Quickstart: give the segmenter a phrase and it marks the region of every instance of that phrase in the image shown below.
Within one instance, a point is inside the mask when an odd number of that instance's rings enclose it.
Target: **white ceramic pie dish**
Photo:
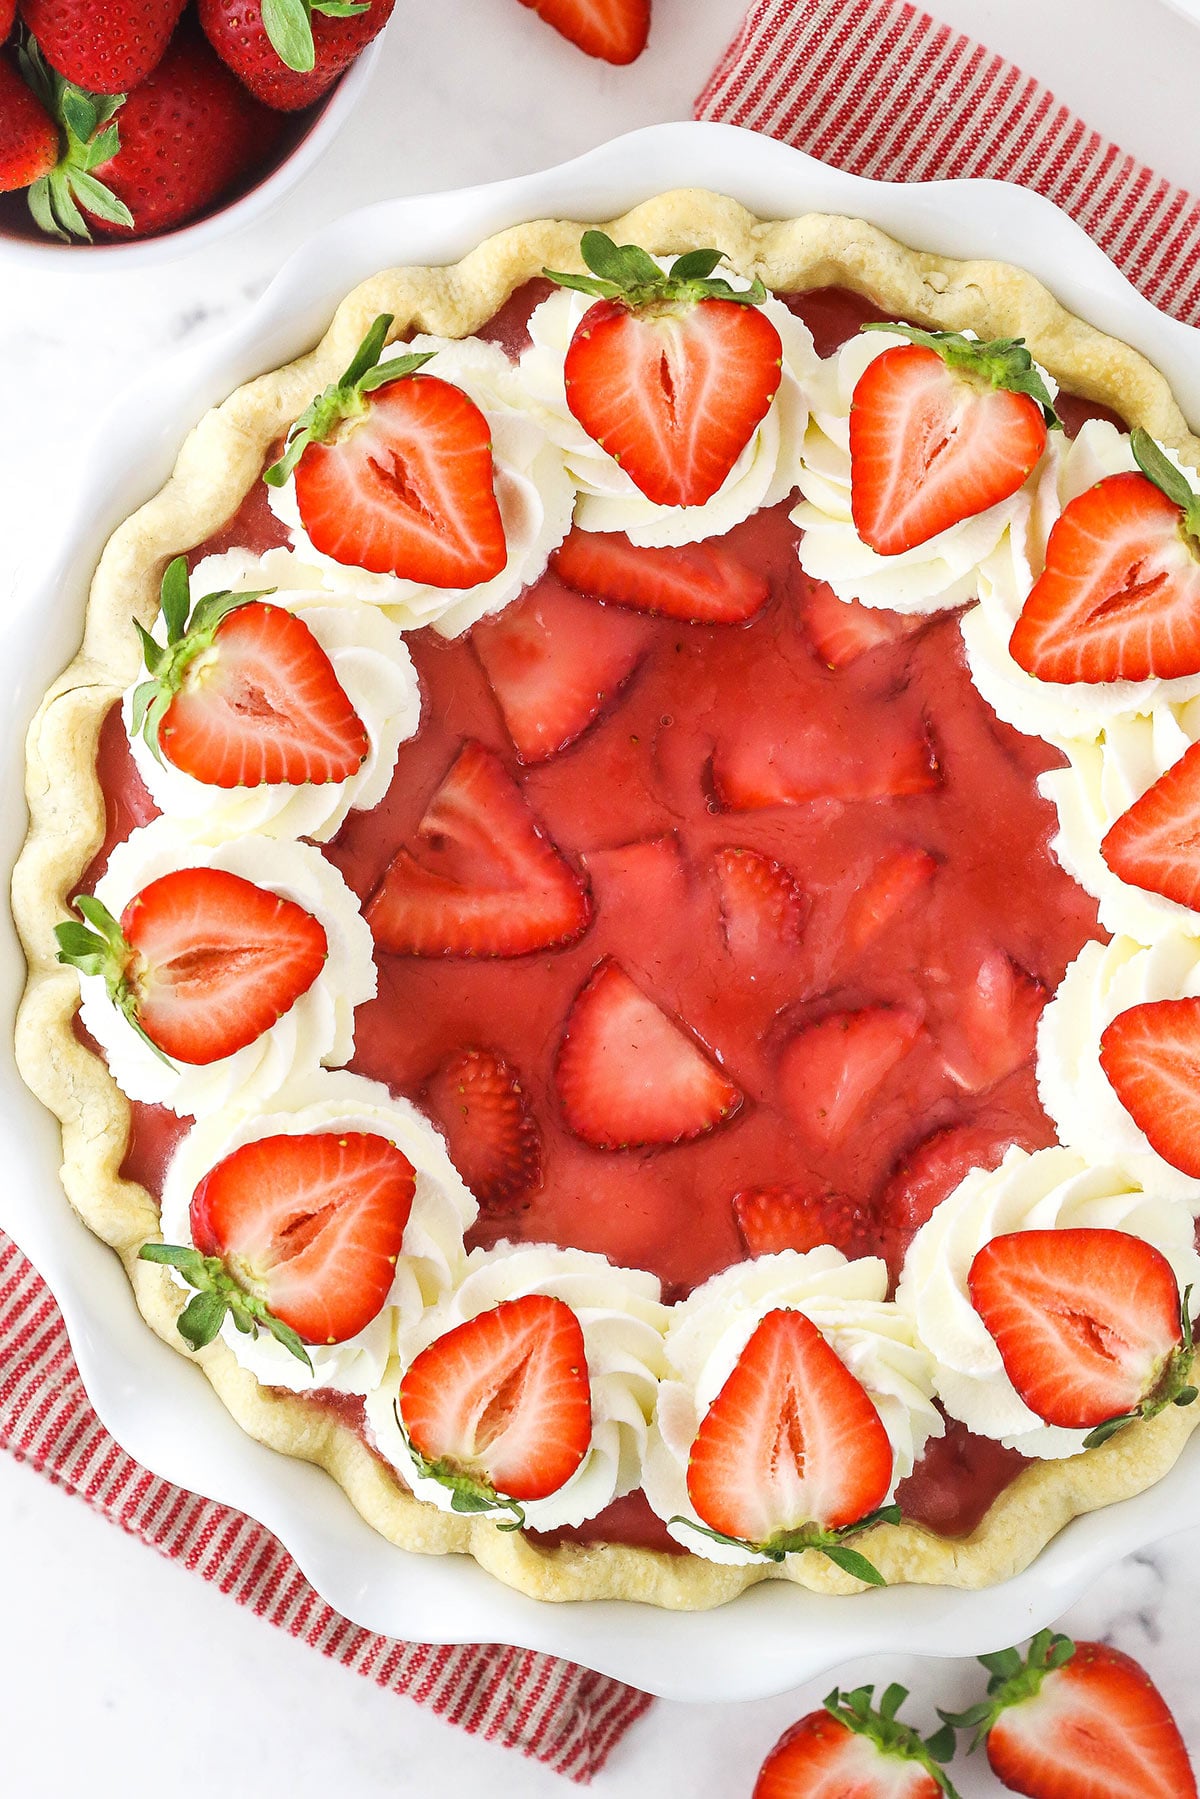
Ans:
[[[560,1653],[668,1697],[707,1701],[769,1695],[870,1653],[978,1654],[1018,1640],[1056,1617],[1119,1557],[1200,1519],[1200,1438],[1166,1479],[1137,1499],[1075,1521],[1021,1577],[983,1592],[908,1587],[839,1600],[768,1582],[713,1613],[674,1614],[618,1601],[552,1606],[507,1590],[467,1558],[421,1558],[396,1549],[372,1532],[323,1473],[265,1449],[243,1434],[199,1373],[155,1338],[139,1317],[119,1262],[74,1218],[57,1185],[57,1125],[23,1088],[8,1050],[0,1067],[0,1117],[11,1174],[0,1186],[0,1221],[42,1271],[60,1300],[87,1389],[107,1428],[145,1465],[180,1484],[243,1509],[275,1531],[325,1598],[361,1626],[428,1642],[499,1641]],[[208,407],[249,376],[284,362],[316,340],[345,291],[387,264],[453,261],[494,230],[543,215],[605,219],[667,188],[696,185],[727,192],[764,217],[823,210],[865,217],[909,244],[954,255],[1008,259],[1036,273],[1073,312],[1143,350],[1167,375],[1190,418],[1200,419],[1200,334],[1155,312],[1069,220],[1035,195],[995,182],[888,186],[840,174],[779,145],[725,126],[678,124],[636,132],[553,171],[477,189],[382,204],[345,217],[296,254],[239,326],[175,356],[168,384],[156,370],[73,460],[77,492],[43,567],[0,621],[0,691],[8,778],[0,805],[4,850],[11,865],[26,827],[19,782],[23,731],[45,687],[77,647],[89,579],[105,536],[166,478],[185,432]],[[0,939],[0,979],[11,1018],[25,969],[10,923]]]

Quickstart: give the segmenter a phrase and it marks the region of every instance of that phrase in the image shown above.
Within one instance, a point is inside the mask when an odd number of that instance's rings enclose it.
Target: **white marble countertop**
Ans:
[[[472,1739],[295,1643],[0,1455],[0,1560],[8,1624],[0,1637],[0,1716],[4,1721],[5,1791],[24,1799],[140,1799],[209,1779],[297,1799],[485,1789],[492,1799],[534,1799],[570,1788],[535,1764]],[[444,188],[520,173],[560,160],[637,125],[689,116],[693,97],[741,15],[747,0],[656,0],[652,48],[630,71],[611,70],[580,57],[511,0],[400,0],[366,105],[317,170],[267,221],[205,254],[167,268],[95,274],[81,257],[49,276],[22,269],[0,274],[0,357],[7,427],[0,437],[0,600],[54,528],[55,488],[69,481],[72,456],[132,370],[150,362],[168,369],[171,347],[235,314],[307,233],[346,209],[390,194]],[[936,14],[1017,60],[1103,131],[1167,176],[1200,192],[1200,137],[1193,125],[1200,31],[1154,0],[933,0]],[[759,1762],[785,1725],[818,1702],[832,1679],[815,1690],[727,1710],[661,1703],[626,1737],[594,1788],[607,1799],[690,1793],[702,1799],[748,1799]],[[1188,1742],[1200,1750],[1195,1618],[1200,1607],[1200,1530],[1120,1565],[1063,1623],[1083,1636],[1109,1635],[1144,1662],[1171,1697]],[[932,1726],[934,1703],[962,1703],[977,1687],[968,1665],[892,1661],[839,1670],[840,1682],[904,1680],[914,1687],[914,1718]],[[964,1799],[998,1791],[983,1765],[955,1777]]]

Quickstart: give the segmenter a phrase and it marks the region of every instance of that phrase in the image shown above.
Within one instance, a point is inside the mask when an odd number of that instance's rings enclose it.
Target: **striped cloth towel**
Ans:
[[[1187,323],[1200,324],[1200,203],[1103,138],[1057,101],[1050,91],[1001,57],[914,7],[894,0],[756,0],[696,103],[696,117],[747,127],[784,141],[829,164],[874,180],[911,181],[972,177],[1007,180],[1034,189],[1070,214],[1153,304]]]

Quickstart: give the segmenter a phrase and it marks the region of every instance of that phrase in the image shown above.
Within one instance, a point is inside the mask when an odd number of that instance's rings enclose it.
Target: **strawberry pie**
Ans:
[[[147,1322],[199,1366],[249,1433],[325,1467],[376,1530],[412,1551],[467,1554],[531,1595],[710,1606],[767,1577],[846,1594],[889,1582],[983,1585],[1021,1569],[1071,1517],[1140,1491],[1171,1468],[1197,1422],[1191,1293],[1200,1286],[1200,453],[1161,378],[1138,354],[1071,317],[1023,271],[909,251],[860,221],[815,217],[764,224],[717,195],[669,194],[602,230],[546,221],[503,233],[453,268],[385,272],[351,294],[313,352],[239,390],[189,437],[172,480],[113,536],[95,574],[84,650],[46,697],[29,738],[31,831],[13,890],[31,972],[17,1034],[24,1076],[62,1121],[67,1196],[123,1259]]]

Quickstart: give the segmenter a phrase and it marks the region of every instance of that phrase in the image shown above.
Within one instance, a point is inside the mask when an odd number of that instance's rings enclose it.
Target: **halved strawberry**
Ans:
[[[167,626],[167,645],[161,646],[138,625],[150,679],[134,689],[131,732],[142,735],[153,753],[205,784],[226,788],[274,783],[296,784],[342,782],[361,767],[371,747],[367,731],[344,691],[323,648],[303,621],[283,608],[262,603],[260,594],[224,591],[205,595],[190,612],[186,560],[180,556],[169,565],[162,582],[162,607]]]
[[[651,0],[520,0],[528,7],[588,55],[619,65],[629,64],[640,55],[647,42],[650,24]]]
[[[1088,1445],[1099,1442],[1135,1417],[1152,1417],[1172,1404],[1189,1405],[1198,1395],[1189,1382],[1192,1357],[1191,1324],[1182,1308],[1176,1276],[1162,1252],[1142,1239],[1110,1228],[1020,1230],[992,1239],[975,1255],[967,1278],[972,1303],[995,1341],[1010,1381],[1030,1409],[1052,1426],[1089,1431]]]
[[[587,1454],[592,1435],[590,1382],[582,1329],[572,1309],[559,1298],[535,1292],[508,1300],[445,1333],[415,1358],[402,1378],[398,1406],[400,1419],[423,1476],[438,1480],[453,1492],[456,1511],[487,1511],[508,1506],[514,1512],[514,1525],[523,1522],[522,1505],[555,1494],[576,1472]]]
[[[846,913],[843,928],[844,941],[853,953],[860,953],[879,936],[899,913],[913,903],[937,871],[938,863],[933,855],[918,846],[904,845],[884,853],[854,894]]]
[[[1029,594],[1010,640],[1010,653],[1024,670],[1044,681],[1060,683],[1173,678],[1200,672],[1200,498],[1144,430],[1134,429],[1130,441],[1141,471],[1108,476],[1067,504],[1050,533],[1044,569]]]
[[[797,878],[776,861],[753,850],[731,847],[718,851],[715,862],[719,885],[722,926],[727,947],[733,954],[753,958],[764,952],[800,941],[808,900]]]
[[[853,522],[862,540],[884,556],[902,553],[1012,496],[1023,484],[1045,450],[1048,423],[1057,423],[1047,390],[1021,339],[979,343],[956,334],[889,325],[863,327],[903,333],[911,342],[886,349],[870,363],[855,386],[849,415]]]
[[[1112,871],[1129,884],[1166,897],[1193,909],[1200,907],[1200,743],[1194,744],[1110,827],[1101,844],[1101,853]]]
[[[1200,997],[1142,1003],[1118,1015],[1101,1034],[1100,1063],[1119,1100],[1160,1156],[1189,1176],[1200,1179]]]
[[[563,366],[567,403],[575,418],[653,503],[670,506],[702,505],[720,488],[770,406],[782,377],[782,344],[776,328],[759,308],[767,293],[760,280],[742,292],[712,273],[722,261],[719,250],[696,250],[675,259],[668,274],[638,246],[618,246],[600,231],[590,230],[582,237],[581,254],[591,276],[543,271],[560,284],[599,298],[576,327]]]
[[[486,1212],[509,1210],[541,1181],[541,1138],[517,1071],[495,1050],[471,1047],[460,1051],[443,1064],[428,1082],[421,1098],[424,1107],[445,1135],[451,1158],[469,1189]]]
[[[989,1673],[988,1699],[958,1715],[941,1713],[950,1727],[976,1729],[976,1743],[986,1741],[989,1765],[1008,1789],[1040,1799],[1197,1799],[1197,1783],[1186,1746],[1168,1706],[1143,1669],[1120,1650],[1103,1643],[1075,1642],[1046,1630],[1033,1639],[1025,1658],[1015,1648],[979,1658]]]
[[[771,592],[766,578],[721,547],[719,540],[705,540],[677,547],[642,547],[633,545],[623,533],[588,532],[575,527],[551,558],[560,577],[577,591],[611,603],[683,621],[706,624],[744,624],[763,608]]]
[[[212,1340],[228,1312],[242,1331],[268,1330],[311,1367],[304,1344],[334,1344],[356,1336],[379,1314],[391,1290],[415,1191],[415,1169],[395,1145],[375,1133],[330,1131],[268,1136],[240,1146],[217,1163],[198,1184],[189,1206],[194,1247],[144,1244],[140,1259],[173,1265],[198,1292],[178,1320],[180,1332],[195,1349]]]
[[[1013,1132],[980,1120],[946,1126],[919,1141],[902,1156],[883,1191],[878,1210],[889,1242],[896,1246],[889,1259],[897,1270],[905,1248],[917,1230],[929,1220],[937,1206],[952,1193],[975,1167],[989,1171],[997,1167],[1014,1141]]]
[[[886,1499],[893,1477],[893,1449],[874,1403],[812,1321],[802,1312],[782,1309],[769,1312],[753,1331],[734,1368],[704,1416],[691,1449],[687,1474],[687,1493],[700,1520],[721,1538],[748,1545],[775,1559],[809,1546],[823,1549],[845,1566],[836,1533],[872,1519]]]
[[[801,1029],[785,1046],[779,1063],[779,1092],[786,1110],[811,1139],[823,1145],[837,1144],[862,1118],[871,1101],[915,1043],[922,1027],[918,1015],[903,1009],[882,1005],[830,1015]]]
[[[549,572],[520,599],[475,626],[469,639],[488,679],[521,763],[543,762],[576,742],[605,711],[635,672],[647,649],[652,626],[622,610],[612,610],[580,596]]]
[[[883,1694],[878,1711],[873,1708],[874,1688],[867,1686],[845,1694],[837,1689],[824,1700],[824,1709],[805,1716],[787,1730],[765,1760],[751,1799],[957,1799],[942,1765],[953,1757],[956,1737],[948,1725],[927,1740],[896,1718],[907,1689],[893,1684]]]
[[[555,1072],[558,1094],[569,1128],[588,1143],[611,1150],[641,1145],[676,1143],[700,1136],[730,1118],[743,1104],[743,1094],[698,1042],[650,999],[610,957],[600,963],[577,996],[567,1022]]]
[[[820,660],[833,670],[847,667],[863,655],[879,647],[895,645],[923,628],[929,621],[922,615],[908,615],[865,605],[857,600],[842,600],[825,582],[814,582],[808,585],[802,605],[802,616],[805,630]]]
[[[564,944],[581,935],[590,921],[591,907],[586,886],[544,834],[523,795],[494,753],[473,741],[464,746],[432,800],[417,829],[415,844],[399,850],[367,905],[365,915],[380,948],[396,954],[510,957]]]
[[[1038,1024],[1048,996],[1042,983],[1017,965],[999,948],[984,954],[973,979],[959,990],[953,1020],[942,1035],[943,1061],[952,1081],[970,1093],[982,1092],[1034,1059]]]
[[[168,1059],[205,1066],[236,1053],[271,1027],[313,984],[324,966],[328,945],[323,925],[294,901],[216,867],[181,868],[150,883],[130,900],[118,922],[94,896],[78,896],[74,902],[87,924],[69,921],[55,927],[59,961],[104,979],[112,1001],[149,1045]]]
[[[291,428],[283,457],[264,475],[269,484],[282,486],[294,471],[296,500],[305,530],[315,549],[341,563],[439,588],[466,589],[498,576],[508,562],[505,532],[495,493],[490,426],[483,412],[462,390],[436,376],[419,373],[434,353],[410,354],[380,363],[392,315],[379,316],[343,376],[317,397]]]
[[[747,1254],[752,1257],[792,1250],[805,1252],[827,1243],[839,1249],[850,1259],[870,1253],[871,1233],[866,1211],[857,1203],[810,1180],[807,1184],[793,1183],[744,1188],[734,1196],[732,1203],[738,1229]]]
[[[929,734],[918,734],[886,713],[874,720],[873,732],[854,740],[836,734],[829,722],[818,717],[796,718],[777,734],[744,732],[718,743],[713,760],[713,778],[718,798],[726,809],[744,810],[828,800],[855,802],[907,797],[937,790],[943,775]]]

